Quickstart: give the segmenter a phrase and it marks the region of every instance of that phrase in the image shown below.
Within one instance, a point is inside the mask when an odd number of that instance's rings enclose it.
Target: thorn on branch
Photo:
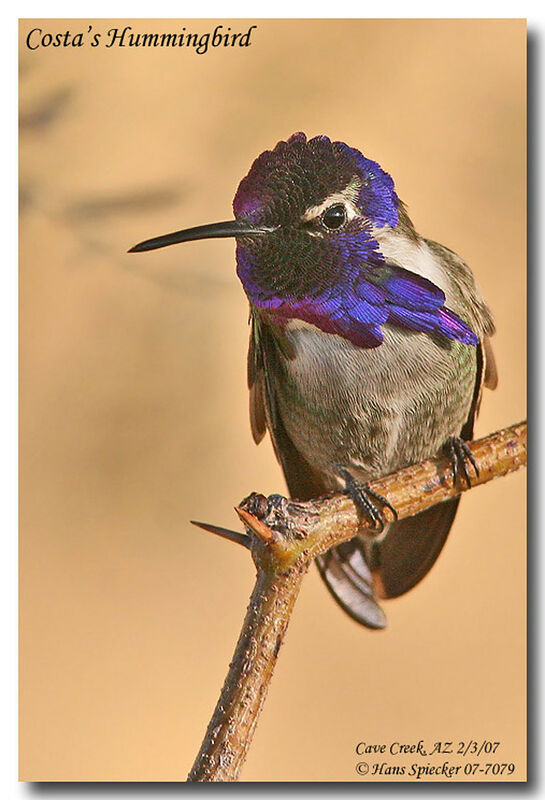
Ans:
[[[251,539],[247,534],[234,531],[226,528],[203,522],[192,520],[190,520],[191,524],[213,533],[227,540],[241,545],[247,549],[251,549]]]

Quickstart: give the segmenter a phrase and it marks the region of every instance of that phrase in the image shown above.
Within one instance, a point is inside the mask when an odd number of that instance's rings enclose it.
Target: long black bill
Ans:
[[[143,252],[156,249],[183,242],[211,238],[220,238],[244,236],[251,236],[269,232],[274,229],[261,226],[255,226],[243,221],[234,220],[200,226],[178,231],[141,242],[132,247],[128,252]]]

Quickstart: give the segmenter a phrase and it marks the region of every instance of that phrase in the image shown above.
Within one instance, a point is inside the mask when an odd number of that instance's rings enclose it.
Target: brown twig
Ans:
[[[314,558],[332,547],[352,538],[368,524],[359,517],[356,507],[346,495],[336,494],[303,503],[274,496],[268,499],[255,493],[244,500],[236,510],[247,529],[252,555],[257,568],[256,583],[226,680],[199,753],[188,778],[192,782],[235,782],[247,753],[268,688],[278,654],[302,580]],[[461,485],[453,486],[452,466],[447,458],[437,458],[407,468],[373,482],[370,488],[387,499],[397,510],[399,519],[412,516],[467,489]],[[513,471],[526,464],[526,423],[522,422],[470,444],[479,472],[472,480],[472,488]],[[242,535],[213,526],[207,527],[231,540],[238,541]]]

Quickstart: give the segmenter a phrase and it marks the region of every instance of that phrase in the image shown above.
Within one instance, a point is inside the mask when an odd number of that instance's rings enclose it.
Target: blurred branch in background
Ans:
[[[314,558],[332,547],[350,539],[373,524],[361,519],[354,504],[345,494],[335,494],[303,503],[290,500],[274,495],[269,498],[254,493],[244,500],[236,510],[246,527],[246,535],[204,523],[195,524],[248,548],[257,567],[257,578],[231,665],[199,753],[188,778],[190,782],[236,782],[246,756],[265,699],[276,661],[303,578]],[[526,464],[526,421],[471,443],[470,448],[479,471],[470,488],[460,485],[454,479],[451,461],[443,457],[412,466],[370,483],[372,491],[387,498],[397,511],[399,519],[411,516],[474,487],[514,471]]]
[[[61,86],[54,89],[45,96],[40,98],[29,108],[21,108],[19,116],[19,129],[21,134],[36,133],[41,134],[53,123],[57,122],[69,107],[74,95],[74,90],[68,86]]]
[[[178,202],[186,196],[186,187],[178,184],[163,184],[145,189],[132,187],[126,191],[121,193],[90,196],[73,201],[66,211],[67,218],[77,221],[87,221],[91,222],[116,215],[132,215],[136,213],[147,213],[162,209]]]

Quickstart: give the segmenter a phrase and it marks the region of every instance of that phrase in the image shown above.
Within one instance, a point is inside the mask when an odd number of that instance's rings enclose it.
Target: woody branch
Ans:
[[[190,782],[235,782],[245,759],[265,699],[276,661],[302,580],[314,558],[332,547],[350,539],[370,525],[366,520],[362,520],[355,505],[346,495],[334,494],[306,502],[299,502],[273,496],[269,498],[253,493],[236,509],[247,531],[243,534],[203,523],[196,524],[250,549],[257,571],[256,582],[230,668],[199,753],[188,778]],[[453,481],[452,465],[447,458],[436,458],[411,466],[370,483],[370,488],[387,499],[396,508],[399,519],[412,516],[469,488]],[[522,422],[469,444],[480,474],[472,479],[471,489],[526,465],[526,422]],[[391,513],[385,508],[385,518]]]

